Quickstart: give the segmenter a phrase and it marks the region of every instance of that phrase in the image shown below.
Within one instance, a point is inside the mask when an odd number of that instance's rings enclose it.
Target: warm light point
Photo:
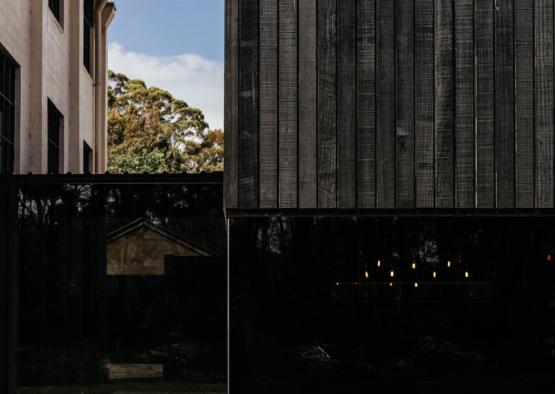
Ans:
[[[432,275],[434,279],[437,278],[437,273],[434,271]]]
[[[389,287],[393,287],[393,283],[391,281],[389,284]]]
[[[390,277],[394,277],[395,276],[395,272],[393,271],[390,272]]]
[[[468,271],[466,272],[465,273],[465,278],[469,278],[470,275]]]
[[[369,277],[369,273],[367,270],[365,273],[365,278],[368,279]]]
[[[417,288],[419,287],[419,285],[416,281],[416,283],[414,283],[414,287]]]
[[[381,260],[378,260],[377,262],[377,266],[378,268],[381,267]]]
[[[416,268],[416,264],[414,261],[411,266],[414,271]]]
[[[450,268],[452,263],[450,262],[452,261],[448,261],[447,263],[447,267]]]

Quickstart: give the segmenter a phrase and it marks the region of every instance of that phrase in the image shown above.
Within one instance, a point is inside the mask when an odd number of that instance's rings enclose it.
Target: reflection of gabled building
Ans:
[[[166,274],[165,262],[167,256],[182,257],[211,257],[210,253],[187,239],[161,226],[153,224],[141,218],[123,226],[109,233],[107,240],[107,276],[114,276],[122,275],[129,276],[161,276]]]

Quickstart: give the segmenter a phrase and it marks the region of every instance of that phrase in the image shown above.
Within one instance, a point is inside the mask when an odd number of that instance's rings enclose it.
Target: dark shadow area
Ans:
[[[438,216],[418,217],[315,218],[303,217],[236,218],[231,220],[231,393],[377,393],[450,391],[454,393],[520,391],[550,394],[555,388],[553,369],[555,365],[555,217],[506,217]]]
[[[17,264],[19,268],[18,386],[23,393],[61,392],[74,393],[151,392],[224,392],[226,376],[226,288],[225,233],[220,175],[204,177],[186,176],[182,180],[160,176],[131,177],[89,176],[78,180],[51,182],[55,178],[42,177],[43,182],[33,181],[18,185],[17,197],[19,252]]]

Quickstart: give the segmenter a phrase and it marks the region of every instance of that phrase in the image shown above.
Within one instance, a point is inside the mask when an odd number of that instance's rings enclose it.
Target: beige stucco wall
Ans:
[[[19,100],[20,104],[18,117],[18,133],[16,133],[15,144],[21,148],[16,150],[15,169],[18,172],[22,172],[19,165],[21,157],[27,157],[27,138],[29,131],[29,116],[25,115],[29,113],[29,100],[30,92],[29,88],[30,72],[30,25],[29,0],[0,0],[0,46],[4,48],[14,59],[21,66],[19,72],[20,76],[19,97],[25,97],[25,100]]]
[[[47,99],[51,100],[64,117],[63,136],[61,142],[61,171],[79,173],[83,171],[83,160],[82,153],[84,141],[100,154],[98,160],[102,165],[106,160],[105,147],[95,145],[96,140],[105,141],[106,123],[95,123],[96,113],[101,113],[106,104],[105,98],[99,105],[95,105],[95,88],[102,89],[106,82],[106,73],[100,76],[99,84],[95,85],[93,66],[92,77],[83,65],[83,0],[64,0],[63,27],[56,19],[48,7],[48,0],[0,0],[0,45],[20,65],[17,120],[15,142],[16,146],[15,169],[16,173],[45,173],[47,169]],[[95,133],[99,133],[101,137],[95,139]],[[100,42],[101,49],[106,47]]]

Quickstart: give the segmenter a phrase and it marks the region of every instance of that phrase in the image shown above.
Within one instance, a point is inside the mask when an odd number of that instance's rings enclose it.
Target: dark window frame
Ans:
[[[60,174],[61,151],[60,146],[63,140],[62,138],[64,119],[64,117],[52,102],[53,101],[48,100],[48,155],[48,167],[47,172],[50,174]]]
[[[0,47],[0,174],[13,174],[15,167],[15,136],[16,114],[16,97],[17,71],[19,67],[15,61]]]
[[[83,42],[83,53],[84,57],[83,59],[84,65],[88,72],[92,75],[93,54],[92,53],[93,43],[94,21],[94,0],[84,0],[83,29],[84,27]]]
[[[62,27],[63,29],[63,15],[64,5],[63,0],[49,0],[48,2],[50,10],[56,19]]]

